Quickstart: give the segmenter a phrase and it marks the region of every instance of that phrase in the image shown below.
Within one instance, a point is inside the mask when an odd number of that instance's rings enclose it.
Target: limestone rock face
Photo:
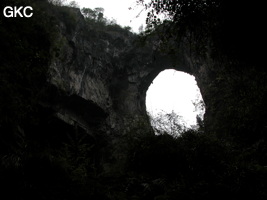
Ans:
[[[117,130],[126,130],[127,123],[131,123],[129,119],[135,119],[141,117],[146,118],[146,109],[145,102],[147,89],[153,80],[159,73],[165,69],[174,69],[192,74],[196,77],[198,83],[205,101],[205,88],[207,72],[206,71],[207,60],[196,59],[191,52],[187,43],[182,41],[179,47],[179,51],[172,54],[165,54],[158,50],[157,45],[157,40],[152,38],[148,41],[141,43],[136,35],[128,31],[123,32],[114,30],[102,31],[85,23],[85,20],[78,9],[71,9],[75,22],[72,27],[68,27],[67,22],[59,18],[58,29],[57,44],[53,51],[54,57],[51,62],[49,82],[66,93],[66,102],[71,97],[75,97],[75,103],[83,105],[88,101],[88,105],[83,108],[77,114],[77,110],[62,106],[58,110],[58,116],[62,119],[69,123],[76,122],[82,126],[87,127],[91,123],[87,120],[97,114],[92,109],[86,110],[89,107],[95,107],[104,117],[99,120],[110,129]],[[207,64],[211,65],[212,61]],[[206,111],[208,116],[209,110]]]

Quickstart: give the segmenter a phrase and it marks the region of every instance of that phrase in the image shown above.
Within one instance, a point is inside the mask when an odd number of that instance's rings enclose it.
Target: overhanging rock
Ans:
[[[86,114],[87,106],[81,107],[87,101],[93,104],[101,110],[94,112],[105,113],[106,117],[102,119],[109,128],[113,130],[126,130],[126,125],[130,119],[143,118],[146,114],[146,107],[145,102],[147,89],[155,77],[162,71],[166,69],[174,69],[186,72],[195,76],[204,100],[207,105],[208,102],[205,98],[205,85],[207,81],[207,64],[212,65],[212,61],[195,58],[186,41],[181,40],[176,52],[171,54],[163,53],[157,49],[158,44],[157,39],[153,36],[145,42],[141,42],[138,36],[128,31],[104,31],[96,29],[87,24],[78,9],[69,9],[76,21],[75,26],[70,29],[65,21],[59,18],[58,27],[58,44],[54,50],[54,57],[51,61],[49,82],[64,92],[70,97],[75,97],[76,101],[71,104],[77,104],[80,109],[72,109],[72,112],[62,110],[58,111],[58,117],[72,124],[71,119],[77,119],[75,112],[82,109]],[[92,120],[88,110],[88,114],[80,116],[80,121],[88,121]],[[205,113],[209,113],[208,106]]]

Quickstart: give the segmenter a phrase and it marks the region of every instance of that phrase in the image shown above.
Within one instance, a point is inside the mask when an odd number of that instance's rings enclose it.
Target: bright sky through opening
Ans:
[[[195,81],[195,77],[185,73],[174,70],[169,69],[162,72],[154,79],[147,92],[146,102],[147,110],[152,116],[156,116],[158,112],[169,113],[173,111],[179,115],[182,116],[188,128],[192,125],[196,125],[196,116],[198,115],[203,118],[203,111],[197,110],[193,103],[194,102],[201,102],[202,98],[200,91]]]

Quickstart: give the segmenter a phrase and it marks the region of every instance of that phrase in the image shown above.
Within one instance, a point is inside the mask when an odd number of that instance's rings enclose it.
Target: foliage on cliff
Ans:
[[[264,57],[261,47],[262,42],[266,40],[262,24],[264,23],[264,12],[260,4],[252,4],[244,3],[240,1],[230,2],[220,0],[194,1],[187,1],[179,0],[171,1],[153,0],[146,4],[142,1],[138,1],[145,6],[149,12],[147,18],[147,23],[151,28],[153,34],[157,33],[163,50],[172,52],[177,50],[181,40],[186,40],[190,48],[190,56],[200,60],[209,61],[209,65],[205,68],[208,79],[208,84],[207,92],[205,99],[208,103],[208,110],[217,114],[210,116],[213,122],[209,126],[215,131],[221,135],[239,138],[244,136],[244,140],[251,141],[252,138],[265,138],[264,133],[266,133],[266,111],[265,106],[267,89],[266,76],[266,70],[264,67]],[[160,14],[164,14],[168,16],[168,20],[161,22]],[[198,65],[197,61],[194,65]]]
[[[264,14],[264,5],[256,3],[252,4],[241,1],[230,2],[222,0],[157,0],[152,0],[145,4],[144,1],[140,0],[139,3],[143,5],[148,10],[147,23],[149,27],[155,28],[162,23],[161,15],[164,14],[167,18],[167,23],[165,27],[164,36],[170,39],[172,37],[180,37],[185,34],[190,34],[196,40],[198,40],[200,46],[204,47],[202,41],[207,39],[214,43],[214,51],[219,51],[214,53],[222,53],[233,59],[241,61],[243,65],[255,63],[262,64],[262,58],[255,59],[256,56],[263,55],[259,47],[262,40],[264,40],[264,33],[263,26],[265,17]]]

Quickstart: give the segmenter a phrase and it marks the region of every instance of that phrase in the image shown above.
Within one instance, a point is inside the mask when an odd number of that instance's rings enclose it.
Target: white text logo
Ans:
[[[33,8],[30,6],[23,7],[23,6],[17,8],[15,5],[14,8],[10,6],[6,6],[3,11],[4,16],[8,18],[13,17],[28,17],[26,18],[32,17],[33,13]]]

